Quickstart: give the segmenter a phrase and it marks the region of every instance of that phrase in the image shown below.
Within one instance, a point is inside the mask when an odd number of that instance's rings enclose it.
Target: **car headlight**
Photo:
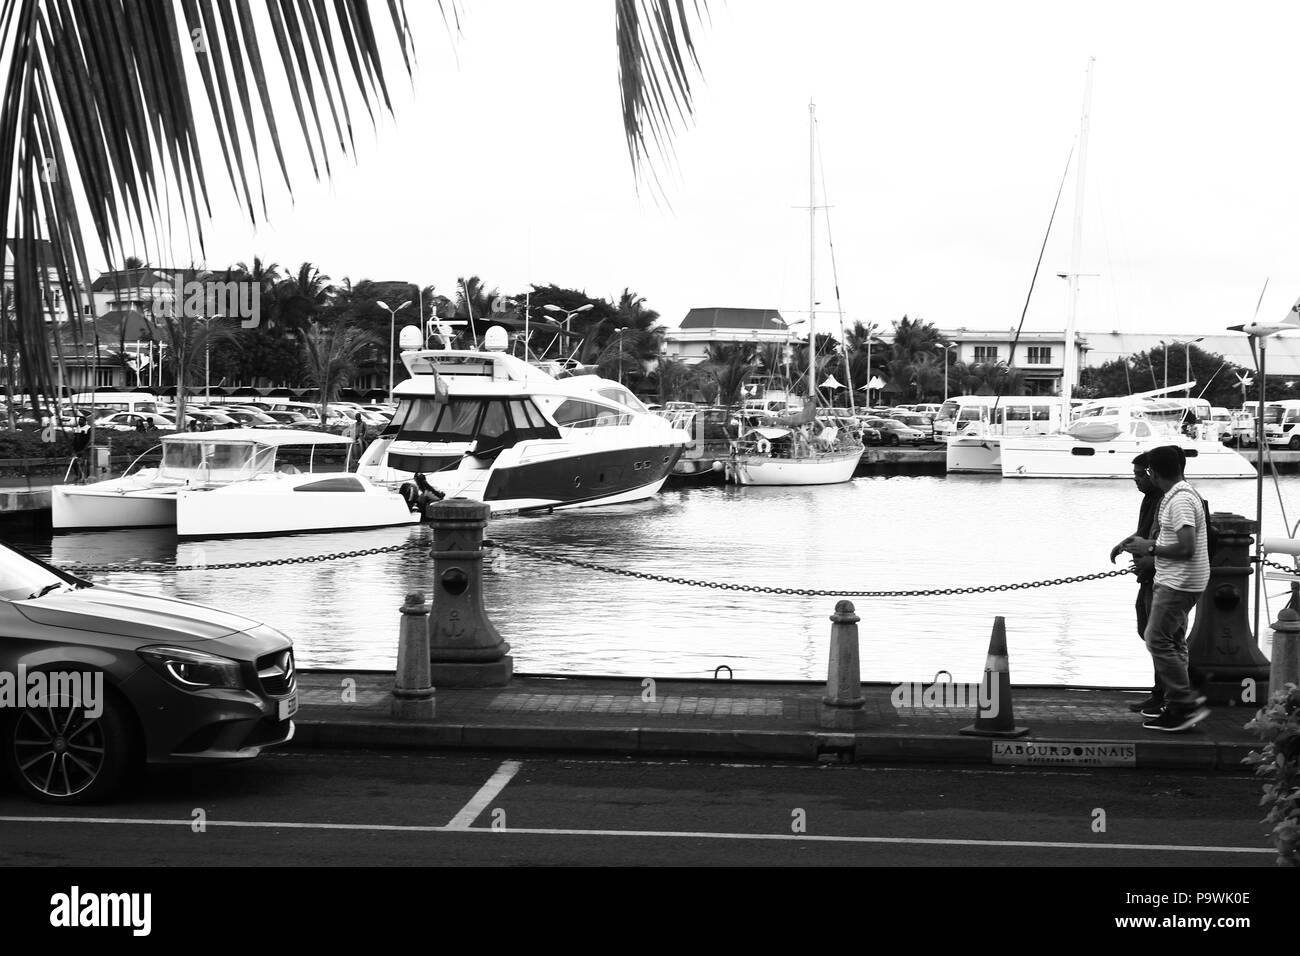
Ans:
[[[242,689],[244,685],[240,662],[206,652],[185,648],[157,646],[140,649],[138,653],[148,665],[173,684],[187,690],[214,688]]]

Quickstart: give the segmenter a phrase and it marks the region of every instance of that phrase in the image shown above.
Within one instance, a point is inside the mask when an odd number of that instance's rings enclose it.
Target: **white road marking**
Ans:
[[[534,828],[472,828],[467,824],[454,824],[477,802],[478,796],[447,826],[421,825],[343,824],[271,821],[232,821],[207,819],[206,827],[252,828],[420,833],[481,833],[551,836],[622,837],[673,839],[759,840],[764,841],[933,846],[952,846],[1059,849],[1125,850],[1276,855],[1276,849],[1251,847],[996,840],[816,835],[810,834],[704,832],[678,831],[558,829]],[[25,823],[125,825],[190,827],[192,819],[160,819],[0,816],[0,822]],[[480,796],[488,789],[491,779],[480,792]],[[493,780],[506,769],[505,764]],[[509,774],[518,770],[517,764]]]
[[[505,787],[522,766],[522,761],[508,760],[503,762],[497,770],[485,783],[474,796],[456,815],[447,825],[446,829],[457,830],[470,828],[474,821]]]

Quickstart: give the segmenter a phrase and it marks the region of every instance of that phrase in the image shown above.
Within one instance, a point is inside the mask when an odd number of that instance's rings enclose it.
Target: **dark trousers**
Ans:
[[[1139,583],[1139,589],[1135,603],[1137,630],[1139,636],[1145,642],[1145,632],[1151,610],[1154,586],[1153,581],[1145,581]],[[1165,700],[1164,685],[1157,670],[1154,674],[1152,693],[1152,697],[1159,700]]]

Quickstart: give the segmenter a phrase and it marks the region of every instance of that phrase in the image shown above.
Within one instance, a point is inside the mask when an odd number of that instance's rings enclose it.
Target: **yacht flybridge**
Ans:
[[[439,494],[485,502],[495,512],[584,507],[641,500],[657,494],[691,436],[648,410],[624,385],[592,374],[568,374],[558,366],[540,367],[500,351],[436,349],[403,352],[402,357],[411,377],[395,388],[398,410],[386,431],[367,449],[358,466],[358,474],[391,487],[422,475]]]

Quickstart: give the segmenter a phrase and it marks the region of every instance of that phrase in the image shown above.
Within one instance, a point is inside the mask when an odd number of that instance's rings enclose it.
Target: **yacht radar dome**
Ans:
[[[487,351],[504,352],[508,347],[508,334],[504,328],[500,326],[492,326],[487,331],[484,337],[484,347]]]
[[[412,325],[408,325],[403,327],[399,335],[399,341],[400,349],[404,351],[417,350],[422,348],[424,344],[422,334],[419,327]]]

